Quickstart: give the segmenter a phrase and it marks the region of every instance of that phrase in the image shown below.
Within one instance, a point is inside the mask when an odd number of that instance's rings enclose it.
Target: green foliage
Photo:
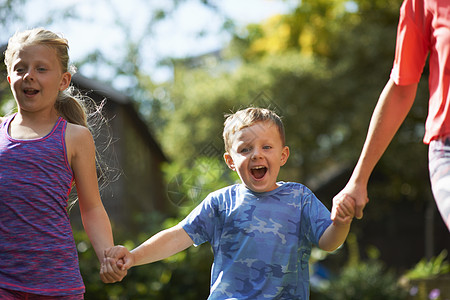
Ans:
[[[330,286],[324,294],[324,299],[337,300],[370,300],[374,299],[393,300],[397,300],[405,299],[405,292],[398,286],[395,274],[386,270],[386,269],[380,261],[376,260],[371,260],[366,262],[360,262],[355,265],[350,265],[344,268],[340,274],[330,282]]]
[[[332,277],[329,284],[319,291],[316,297],[320,300],[371,300],[375,299],[392,300],[400,300],[405,299],[405,292],[398,283],[396,275],[393,271],[387,270],[383,263],[379,259],[379,251],[374,247],[368,247],[367,252],[368,260],[362,261],[360,257],[360,252],[356,236],[351,232],[347,239],[346,244],[348,251],[348,260],[346,265],[341,269],[337,275]]]
[[[404,275],[406,279],[411,280],[419,279],[432,278],[444,274],[450,273],[450,264],[448,260],[446,260],[448,252],[444,248],[439,255],[428,260],[424,258],[418,262],[414,268],[410,270]]]
[[[164,167],[165,178],[168,183],[168,194],[170,202],[178,208],[179,215],[182,219],[210,193],[216,190],[237,182],[238,178],[235,172],[230,171],[221,157],[215,155],[210,157],[204,155],[202,156],[197,156],[190,167],[185,167],[176,163],[168,164]],[[207,148],[213,151],[219,150],[216,148]]]
[[[10,23],[21,19],[21,15],[20,13],[23,9],[23,5],[27,0],[4,0],[0,2],[0,26],[5,29],[9,22]],[[5,32],[3,30],[0,33],[0,46],[10,38],[3,35]]]
[[[424,300],[433,299],[439,300],[440,299],[446,299],[450,294],[450,287],[449,283],[450,279],[450,265],[448,260],[446,260],[448,252],[445,248],[440,254],[430,259],[422,258],[412,269],[408,271],[400,278],[400,282],[404,289],[409,291],[410,299]]]

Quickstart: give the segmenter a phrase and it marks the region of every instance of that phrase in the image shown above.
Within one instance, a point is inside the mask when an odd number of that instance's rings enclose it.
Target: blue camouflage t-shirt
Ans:
[[[207,241],[211,244],[214,254],[214,261],[211,272],[210,299],[309,299],[309,271],[308,264],[312,246],[317,244],[326,228],[332,223],[329,211],[308,188],[301,184],[289,182],[279,182],[279,188],[265,193],[256,193],[239,184],[223,188],[208,195],[180,224],[197,246]]]

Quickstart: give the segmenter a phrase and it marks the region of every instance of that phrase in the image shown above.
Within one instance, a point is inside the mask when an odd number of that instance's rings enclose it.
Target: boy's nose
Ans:
[[[257,149],[255,149],[252,154],[252,157],[250,157],[254,160],[257,160],[255,159],[261,158],[262,154],[261,156],[261,151]]]
[[[34,75],[32,71],[33,70],[29,70],[27,71],[26,71],[23,77],[24,80],[32,80],[34,79]]]

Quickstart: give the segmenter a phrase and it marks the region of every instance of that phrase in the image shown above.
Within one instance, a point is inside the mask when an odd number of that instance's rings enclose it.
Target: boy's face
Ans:
[[[277,177],[281,166],[285,164],[289,156],[289,148],[283,145],[277,126],[271,122],[268,121],[264,122],[258,122],[235,133],[232,137],[232,142],[231,147],[228,152],[224,154],[224,158],[229,168],[237,172],[241,180],[247,188],[255,192],[267,192],[277,188]]]

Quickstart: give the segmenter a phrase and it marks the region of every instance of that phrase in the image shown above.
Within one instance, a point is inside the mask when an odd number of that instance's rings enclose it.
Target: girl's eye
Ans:
[[[250,149],[248,148],[242,148],[240,151],[240,153],[245,153],[249,152]]]
[[[45,72],[47,69],[43,67],[40,67],[36,69],[40,72]]]
[[[273,147],[266,145],[268,146],[264,146],[263,149],[271,149]]]

